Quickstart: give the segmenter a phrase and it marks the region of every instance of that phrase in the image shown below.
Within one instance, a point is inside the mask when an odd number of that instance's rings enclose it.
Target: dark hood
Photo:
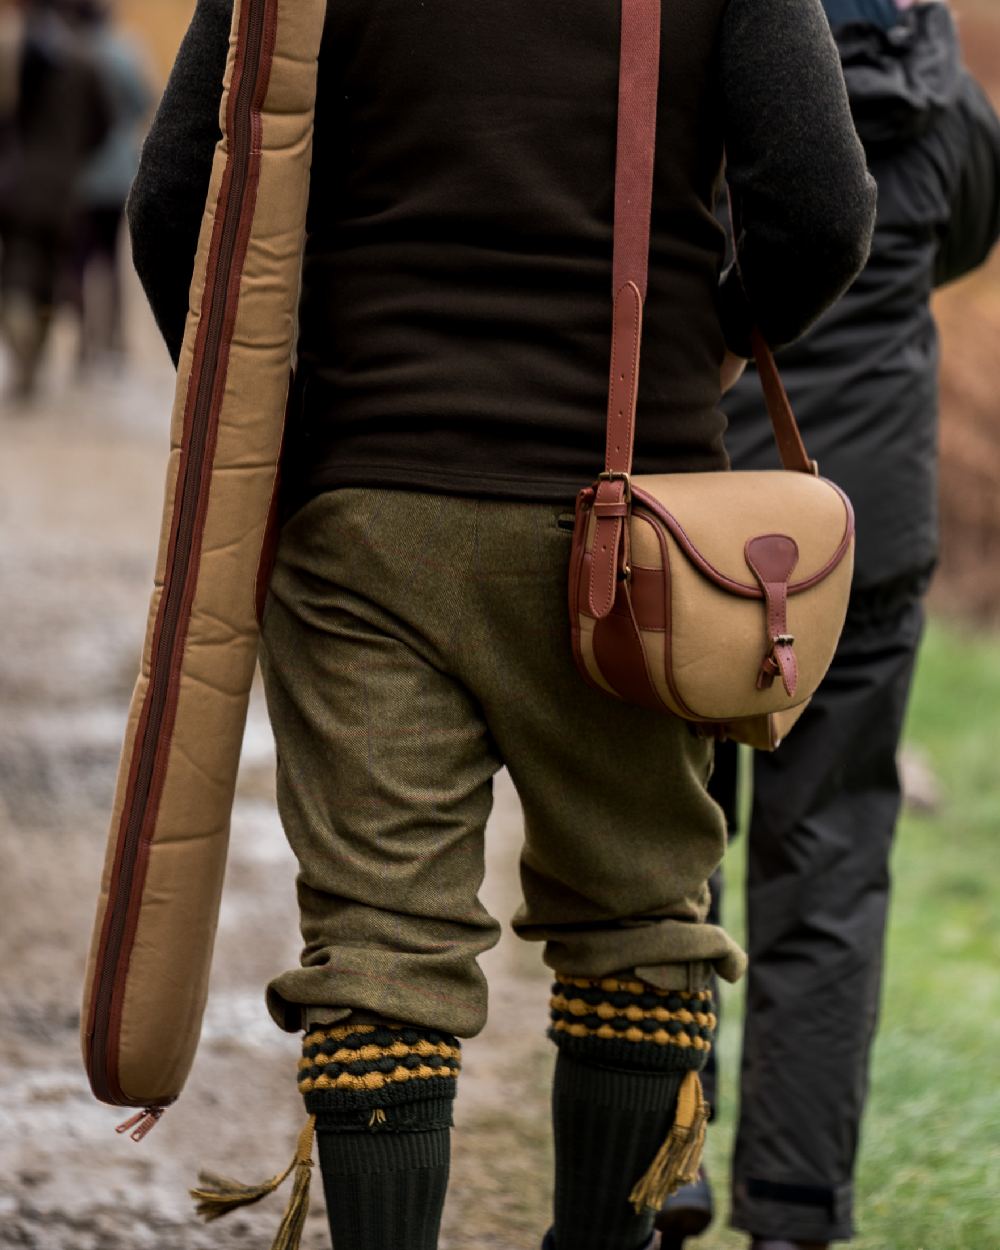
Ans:
[[[886,30],[864,22],[835,27],[834,32],[840,51],[855,124],[867,150],[917,137],[931,126],[937,114],[953,104],[961,88],[961,56],[955,23],[946,4],[931,2],[900,13],[898,23]]]

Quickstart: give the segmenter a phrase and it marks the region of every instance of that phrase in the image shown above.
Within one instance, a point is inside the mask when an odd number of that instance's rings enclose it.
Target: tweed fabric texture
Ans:
[[[642,965],[644,977],[667,989],[703,989],[713,969],[733,980],[744,970],[743,953],[721,928],[706,923],[709,877],[724,853],[724,820],[706,790],[713,749],[678,720],[625,705],[585,685],[572,663],[565,587],[573,522],[555,507],[387,490],[344,489],[318,496],[284,526],[263,624],[261,664],[279,758],[278,799],[283,824],[299,863],[298,894],[304,943],[302,965],[271,982],[268,1003],[277,1022],[293,1031],[307,1022],[344,1023],[353,1009],[467,1038],[486,1020],[486,985],[476,959],[498,939],[499,926],[477,898],[484,873],[484,834],[495,773],[506,764],[521,799],[525,822],[521,872],[524,901],[513,922],[520,936],[545,943],[545,961],[565,974],[598,978]]]

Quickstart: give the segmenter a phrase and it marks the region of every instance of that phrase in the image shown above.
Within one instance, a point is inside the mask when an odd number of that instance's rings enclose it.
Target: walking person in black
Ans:
[[[901,800],[896,758],[923,622],[923,600],[937,556],[938,337],[929,302],[934,289],[980,266],[1000,235],[1000,123],[985,95],[963,66],[955,23],[943,2],[898,8],[894,0],[823,0],[840,52],[854,117],[880,194],[870,262],[849,291],[800,342],[779,354],[779,363],[810,453],[851,498],[858,519],[856,568],[846,629],[830,672],[793,734],[775,755],[754,757],[747,888],[750,957],[738,1129],[733,1166],[733,1225],[753,1235],[753,1250],[818,1250],[853,1235],[853,1174],[881,988],[883,942],[889,897],[889,857]],[[746,378],[726,397],[727,443],[736,468],[771,468],[771,432],[752,378]],[[704,1184],[673,1196],[660,1220],[671,1246],[709,1217],[709,1194]],[[718,754],[717,795],[732,810],[736,754],[729,746]]]

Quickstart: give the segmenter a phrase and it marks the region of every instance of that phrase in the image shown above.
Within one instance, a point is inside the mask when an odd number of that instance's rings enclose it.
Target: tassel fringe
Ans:
[[[691,1183],[697,1178],[705,1140],[709,1113],[698,1072],[690,1071],[686,1076],[679,1091],[675,1121],[666,1140],[647,1171],[631,1192],[630,1200],[638,1215],[646,1209],[659,1210],[668,1196],[683,1185]]]
[[[219,1218],[238,1208],[254,1204],[277,1190],[294,1170],[295,1176],[292,1193],[271,1250],[298,1250],[308,1210],[315,1123],[315,1117],[311,1116],[300,1133],[295,1156],[285,1171],[258,1185],[250,1186],[204,1171],[198,1173],[201,1187],[190,1190],[190,1195],[195,1202],[197,1213],[208,1222]]]
[[[273,1243],[272,1250],[298,1250],[309,1207],[309,1195],[312,1165],[312,1147],[315,1118],[311,1117],[299,1143],[292,1194]]]

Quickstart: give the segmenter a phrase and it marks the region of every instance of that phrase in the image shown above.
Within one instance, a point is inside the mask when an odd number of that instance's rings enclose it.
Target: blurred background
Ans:
[[[192,0],[120,0],[109,23],[84,33],[100,42],[128,110],[105,193],[97,189],[68,267],[57,276],[60,303],[30,385],[21,387],[6,356],[0,362],[0,575],[0,1125],[0,1245],[55,1250],[267,1246],[281,1214],[278,1199],[206,1230],[192,1218],[185,1191],[202,1164],[252,1180],[283,1167],[301,1115],[293,1080],[298,1040],[277,1033],[262,1008],[262,985],[297,957],[293,866],[274,813],[270,735],[259,697],[253,703],[233,825],[233,843],[204,1039],[186,1095],[141,1147],[114,1135],[121,1116],[91,1100],[78,1058],[78,1004],[125,712],[138,661],[160,514],[173,374],[131,270],[113,190],[133,156],[190,14]],[[994,364],[1000,347],[1000,256],[988,268],[937,298],[943,333],[942,491],[943,555],[907,736],[905,763],[909,801],[897,844],[887,984],[859,1177],[861,1250],[992,1250],[1000,1245],[1000,928],[995,889],[1000,804],[1000,407]],[[544,1037],[548,980],[535,951],[506,938],[486,959],[492,994],[489,1030],[467,1049],[444,1247],[532,1247],[545,1226],[549,1187],[547,1092],[551,1048]],[[486,905],[506,919],[516,903],[517,798],[502,780],[491,830]],[[956,0],[969,65],[1000,101],[1000,5],[996,0]],[[722,1115],[711,1131],[710,1164],[721,1181],[730,1141],[740,1012],[738,989],[724,1003]],[[740,933],[741,838],[732,857],[727,923]],[[313,1211],[303,1245],[308,1250],[329,1245],[321,1213]],[[723,1222],[700,1243],[721,1250],[743,1244]]]

